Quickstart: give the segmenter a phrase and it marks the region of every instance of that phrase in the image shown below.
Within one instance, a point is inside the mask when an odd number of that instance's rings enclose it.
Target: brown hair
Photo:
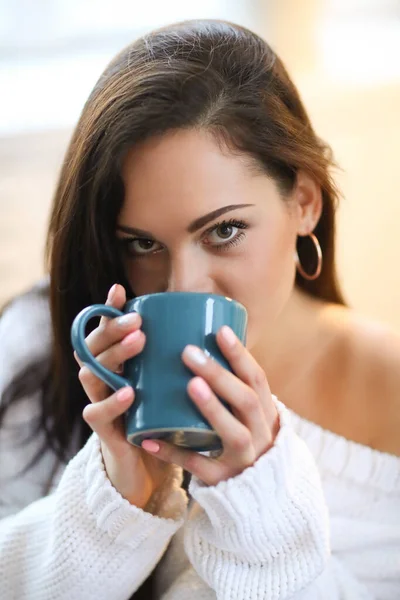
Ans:
[[[330,174],[332,163],[330,150],[316,135],[298,94],[281,61],[265,41],[247,29],[230,23],[212,20],[196,20],[168,26],[144,36],[121,51],[105,69],[85,105],[66,154],[55,195],[48,236],[47,254],[51,277],[51,309],[54,338],[52,403],[46,407],[54,421],[48,432],[49,439],[56,439],[61,453],[67,446],[72,427],[82,427],[82,445],[90,433],[80,416],[87,399],[79,383],[70,341],[70,329],[73,319],[82,308],[92,303],[104,302],[110,285],[118,281],[132,294],[121,264],[115,237],[116,220],[124,199],[124,188],[120,173],[121,163],[128,148],[147,138],[173,129],[186,128],[205,128],[238,151],[253,157],[264,171],[278,182],[283,192],[288,192],[293,188],[298,170],[305,170],[321,187],[323,202],[322,215],[314,232],[318,237],[325,259],[320,279],[308,282],[297,276],[296,284],[313,296],[332,302],[344,303],[337,279],[334,258],[336,189]],[[314,271],[314,255],[312,247],[300,239],[298,249],[304,269]]]

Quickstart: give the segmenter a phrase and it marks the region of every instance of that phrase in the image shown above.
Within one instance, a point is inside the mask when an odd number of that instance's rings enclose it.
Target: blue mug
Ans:
[[[244,345],[246,340],[247,312],[243,305],[226,297],[212,294],[188,292],[166,292],[141,296],[127,302],[122,312],[114,307],[99,304],[87,307],[78,314],[73,323],[71,331],[72,344],[80,359],[93,373],[115,390],[130,385],[135,391],[135,400],[124,416],[127,441],[139,447],[144,439],[163,439],[176,445],[198,451],[213,451],[221,448],[221,440],[187,394],[187,384],[194,375],[182,362],[181,354],[186,345],[191,344],[197,346],[227,369],[232,370],[216,344],[216,333],[224,325],[230,326]],[[142,319],[142,330],[146,336],[146,343],[142,352],[125,363],[122,376],[113,372],[101,365],[90,352],[85,341],[85,326],[91,318],[100,316],[115,318],[131,312],[138,312]]]

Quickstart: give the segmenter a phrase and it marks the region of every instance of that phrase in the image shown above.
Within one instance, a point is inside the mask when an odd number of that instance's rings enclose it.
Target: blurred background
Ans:
[[[338,217],[339,270],[348,303],[362,312],[391,325],[400,332],[400,204],[398,199],[400,143],[400,0],[204,0],[200,3],[177,0],[107,0],[0,0],[0,305],[38,279],[43,272],[43,248],[50,204],[63,154],[86,97],[105,66],[115,53],[134,38],[152,28],[178,20],[202,17],[226,18],[249,27],[267,39],[282,58],[299,89],[318,134],[331,144],[340,167],[337,178],[343,197]]]

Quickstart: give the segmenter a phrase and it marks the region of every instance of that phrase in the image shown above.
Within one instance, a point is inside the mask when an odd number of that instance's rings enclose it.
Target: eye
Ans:
[[[225,242],[229,240],[237,234],[238,228],[228,223],[222,223],[215,228],[211,233],[209,237],[215,239],[210,239],[214,243],[218,243],[219,240]]]
[[[139,238],[122,238],[120,241],[126,253],[131,256],[135,256],[139,257],[152,254],[161,250],[163,245],[151,239]]]
[[[249,226],[245,222],[236,220],[232,220],[230,221],[226,221],[216,224],[207,231],[203,240],[204,243],[216,249],[225,249],[240,242],[245,234],[243,230]]]

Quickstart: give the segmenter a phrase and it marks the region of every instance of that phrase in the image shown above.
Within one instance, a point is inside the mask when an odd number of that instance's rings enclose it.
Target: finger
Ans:
[[[142,322],[140,315],[136,311],[113,319],[101,318],[99,326],[90,333],[85,340],[90,351],[95,356],[107,349],[108,347],[122,339],[130,332],[141,328]],[[115,284],[110,290],[106,303],[108,305],[112,305],[116,308],[120,309],[124,306],[126,299],[126,294],[123,286]],[[75,350],[74,357],[81,368],[83,364],[79,358]],[[112,291],[115,287],[115,292]]]
[[[84,409],[82,415],[84,419],[94,432],[95,431],[103,441],[107,442],[110,437],[115,436],[115,433],[119,431],[123,436],[123,427],[121,427],[121,421],[115,421],[127,410],[134,400],[134,390],[130,387],[126,387],[119,390],[101,402],[93,404],[88,404]]]
[[[125,339],[128,334],[140,330],[142,323],[141,316],[137,313],[128,313],[124,315],[111,320],[103,326],[99,326],[89,334],[85,340],[89,349],[94,356],[96,356],[101,353],[114,344]],[[83,364],[75,350],[74,352],[74,358],[82,368]]]
[[[76,351],[74,351],[74,357],[77,362],[81,368],[81,369],[86,368],[83,362],[81,361],[76,353]],[[123,372],[123,364],[121,363],[118,367],[114,369],[114,372],[120,374],[124,373]]]
[[[108,320],[104,325],[100,325],[87,336],[86,340],[87,346],[94,356],[98,355],[114,344],[121,341],[127,334],[139,330],[142,324],[142,320],[139,314],[135,312],[132,312],[116,318]]]
[[[114,307],[121,310],[126,302],[126,292],[124,287],[118,284],[114,284],[110,289],[105,303],[106,305]],[[109,319],[106,317],[101,317],[100,321],[100,325],[103,326]]]
[[[272,401],[270,389],[265,372],[250,353],[244,346],[234,333],[231,328],[224,326],[218,332],[216,337],[218,345],[237,377],[255,391],[261,402],[265,416],[269,421],[272,415],[277,416],[276,408]]]
[[[194,346],[188,345],[183,352],[183,358],[184,362],[196,375],[200,375],[209,385],[214,392],[228,403],[242,423],[249,429],[253,437],[260,438],[264,438],[268,432],[265,417],[261,403],[256,392],[237,377],[224,368],[216,361],[206,356],[204,352]]]
[[[113,372],[120,370],[120,365],[129,359],[138,354],[142,351],[146,341],[144,333],[140,330],[131,333],[120,342],[116,344],[99,355],[96,359],[103,366]],[[81,383],[90,401],[95,403],[103,400],[108,394],[108,389],[104,382],[92,372],[88,366],[83,365],[80,370],[78,375]]]
[[[241,466],[242,469],[254,463],[256,458],[256,454],[252,436],[250,430],[233,415],[219,400],[205,380],[199,377],[195,377],[188,383],[188,392],[200,411],[221,438],[224,450],[223,456],[234,456],[236,465]]]
[[[158,440],[143,440],[141,447],[147,452],[168,463],[176,464],[197,477],[208,485],[215,485],[223,476],[223,465],[219,464],[217,460],[211,458],[189,450]]]
[[[114,372],[118,370],[123,363],[137,355],[143,350],[146,340],[145,334],[140,329],[130,333],[121,341],[115,344],[97,356],[96,360],[108,369]]]

